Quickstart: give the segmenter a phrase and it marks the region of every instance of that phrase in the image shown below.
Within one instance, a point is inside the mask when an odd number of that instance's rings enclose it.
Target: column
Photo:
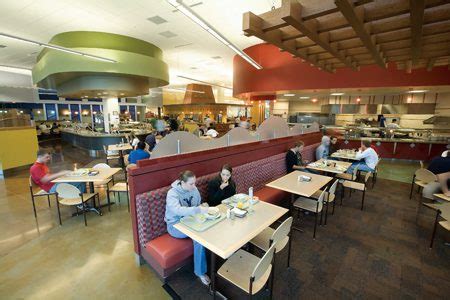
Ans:
[[[106,98],[104,101],[103,109],[103,113],[105,126],[105,132],[110,134],[110,130],[111,126],[116,126],[120,123],[119,114],[119,102],[118,98]]]

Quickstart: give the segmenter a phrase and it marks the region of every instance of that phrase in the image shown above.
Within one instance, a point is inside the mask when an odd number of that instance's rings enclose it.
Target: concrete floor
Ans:
[[[148,267],[137,267],[134,260],[133,241],[131,230],[131,220],[128,212],[125,197],[118,205],[113,205],[109,213],[105,207],[103,217],[92,213],[88,213],[88,227],[84,227],[83,216],[71,217],[72,209],[68,207],[62,207],[63,226],[58,225],[56,206],[53,198],[50,209],[45,198],[37,201],[38,221],[34,217],[28,187],[28,171],[26,170],[0,182],[0,255],[0,299],[121,299],[125,298],[136,299],[171,299],[161,286],[161,282]],[[82,152],[70,147],[64,147],[64,157],[60,148],[56,146],[52,167],[56,169],[72,168],[73,162],[92,165],[96,163]],[[98,189],[104,202],[104,189]]]

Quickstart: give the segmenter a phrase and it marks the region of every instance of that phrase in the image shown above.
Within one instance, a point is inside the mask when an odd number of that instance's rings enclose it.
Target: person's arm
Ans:
[[[440,184],[443,194],[447,195],[445,196],[450,196],[450,192],[448,188],[448,184],[447,183],[448,179],[450,179],[450,172],[445,172],[447,173],[442,173],[437,175],[438,181]]]
[[[51,174],[46,174],[39,180],[43,183],[47,183],[50,182],[55,179],[63,176],[71,172],[71,171],[66,170]]]
[[[359,160],[360,160],[367,157],[369,154],[369,152],[367,148],[366,150],[357,152],[355,158]]]
[[[224,194],[224,190],[221,189],[219,183],[214,180],[215,181],[210,181],[208,184],[208,201],[207,201],[209,205],[216,205],[222,199]]]
[[[197,206],[193,207],[189,207],[181,206],[179,202],[179,200],[175,192],[169,191],[167,195],[167,200],[166,198],[167,205],[167,209],[175,215],[178,216],[186,216],[195,214],[200,213],[201,209]]]
[[[321,159],[323,155],[323,151],[321,146],[319,146],[316,150],[315,152],[316,160],[320,160]]]

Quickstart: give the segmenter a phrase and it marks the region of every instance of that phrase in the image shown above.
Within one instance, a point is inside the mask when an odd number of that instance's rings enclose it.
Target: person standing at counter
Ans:
[[[378,162],[378,156],[374,149],[371,146],[371,140],[361,140],[361,146],[356,154],[356,159],[361,161],[355,162],[351,165],[347,171],[347,173],[352,173],[356,167],[359,171],[368,172],[374,172],[376,166]]]
[[[316,154],[315,152],[316,158],[316,160],[319,160],[323,158],[325,159],[328,157],[329,153],[330,141],[330,137],[326,136],[323,136],[321,141],[321,145],[316,149]]]
[[[171,189],[167,192],[166,202],[165,221],[167,225],[167,230],[170,235],[175,238],[187,238],[187,236],[175,228],[174,225],[180,222],[181,217],[203,213],[207,213],[210,208],[201,206],[201,196],[195,184],[196,180],[195,174],[193,172],[186,170],[180,174],[179,179],[175,181],[171,184]],[[194,272],[204,285],[210,285],[210,279],[206,273],[207,269],[206,252],[204,247],[196,241],[193,241],[194,249]]]
[[[437,182],[433,182],[429,183],[424,187],[423,192],[423,197],[428,199],[432,199],[434,198],[433,194],[437,193],[441,193],[441,192],[447,196],[450,196],[450,190],[449,192],[450,184],[450,158],[447,151],[447,153],[443,154],[432,159],[428,167],[428,170],[435,174],[438,180]]]
[[[391,123],[386,126],[387,128],[392,129],[399,129],[400,127],[397,122],[397,119],[393,119]]]
[[[44,149],[40,149],[37,153],[37,158],[34,164],[31,166],[30,171],[31,178],[35,184],[39,186],[43,190],[51,193],[56,192],[56,188],[58,184],[52,183],[51,181],[58,178],[66,175],[72,171],[66,170],[51,174],[48,165],[51,160],[51,152]],[[70,184],[78,188],[82,193],[86,193],[86,187],[85,183],[75,182]]]
[[[229,164],[222,165],[221,171],[217,176],[208,182],[208,199],[207,203],[211,206],[215,206],[220,205],[222,200],[226,199],[236,194],[236,185],[232,178],[232,168]]]
[[[136,164],[138,160],[146,159],[150,158],[150,154],[146,151],[145,150],[145,146],[146,146],[145,142],[140,141],[137,145],[137,148],[129,154],[128,159],[129,163],[134,164]]]

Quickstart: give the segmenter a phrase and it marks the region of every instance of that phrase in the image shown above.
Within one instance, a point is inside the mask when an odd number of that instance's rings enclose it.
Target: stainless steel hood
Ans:
[[[436,115],[432,117],[423,121],[423,124],[443,125],[450,125],[450,116],[440,115]]]
[[[436,104],[424,103],[422,104],[400,104],[396,105],[386,104],[330,104],[321,106],[321,113],[332,114],[434,114]]]

